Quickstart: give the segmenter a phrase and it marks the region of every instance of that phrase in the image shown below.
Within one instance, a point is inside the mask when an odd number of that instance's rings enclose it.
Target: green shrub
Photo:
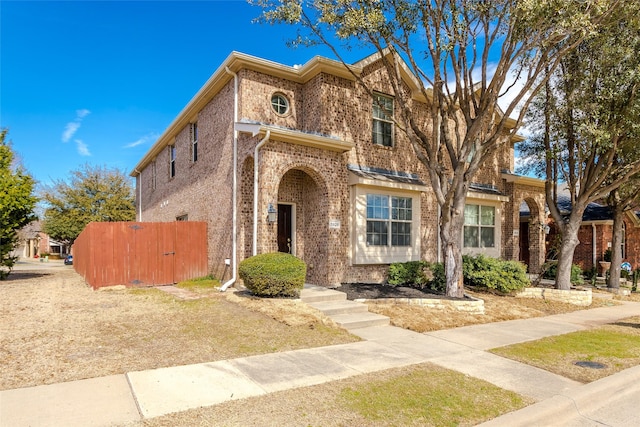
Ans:
[[[446,282],[444,279],[444,269],[441,263],[431,263],[424,261],[410,261],[408,262],[391,264],[389,268],[388,279],[387,284],[394,286],[407,286],[421,289],[428,288],[437,291],[443,291],[446,287]]]
[[[463,256],[463,269],[464,285],[492,289],[505,293],[522,289],[531,283],[526,275],[526,266],[518,261],[506,261],[479,255],[477,256]],[[429,263],[425,261],[412,261],[403,263],[395,263],[390,265],[388,284],[395,286],[402,285],[421,288],[425,287],[443,293],[446,289],[446,279],[443,263]]]
[[[418,287],[422,287],[429,281],[423,270],[428,267],[428,263],[424,261],[408,261],[410,262],[398,263],[392,263],[389,268],[389,274],[388,284],[394,286],[401,286],[406,285]]]
[[[557,261],[547,261],[543,266],[543,278],[548,279],[555,279],[557,274]],[[576,284],[583,284],[584,282],[582,269],[576,264],[572,264],[571,269],[571,283]]]
[[[273,297],[279,296],[284,297],[298,297],[304,285],[306,274],[306,265],[301,259],[289,254],[277,252],[257,255],[246,259],[241,262],[239,266],[239,276],[243,280],[246,287],[254,294],[258,296]]]
[[[520,262],[514,261],[508,261],[479,255],[477,256],[463,256],[463,274],[465,286],[471,286],[483,288],[493,289],[503,293],[508,293],[522,289],[530,284],[526,274],[526,266]]]

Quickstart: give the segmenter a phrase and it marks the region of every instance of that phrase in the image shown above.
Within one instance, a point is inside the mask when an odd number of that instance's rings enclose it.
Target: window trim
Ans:
[[[494,247],[466,247],[464,243],[464,229],[466,225],[463,223],[461,234],[462,250],[463,255],[476,255],[480,254],[496,258],[501,257],[502,245],[502,204],[505,200],[503,196],[492,198],[468,196],[465,205],[474,205],[490,207],[494,207],[494,223],[493,227],[494,233]],[[477,227],[481,227],[479,223]]]
[[[276,92],[271,95],[270,103],[272,109],[278,116],[286,116],[290,111],[290,102],[288,97],[284,93],[280,92]],[[278,102],[277,104],[273,101],[277,99],[284,101],[283,103]],[[284,111],[280,111],[281,108],[284,108]]]
[[[395,124],[393,120],[395,112],[395,107],[394,105],[395,101],[394,97],[382,93],[374,92],[373,96],[372,105],[371,124],[372,122],[372,142],[374,146],[393,148],[395,145]],[[390,145],[384,145],[384,134],[379,134],[375,132],[376,126],[375,127],[376,122],[379,122],[390,125]],[[379,99],[387,100],[391,102],[391,110],[387,112],[379,105]],[[376,117],[376,109],[382,110],[382,114],[387,117]],[[375,135],[382,135],[382,142],[379,142]]]
[[[362,185],[355,184],[351,188],[352,211],[351,226],[351,236],[352,248],[351,252],[352,264],[356,265],[363,264],[389,264],[395,262],[415,261],[420,259],[421,249],[421,192],[409,189],[390,188],[382,185],[378,186]],[[367,194],[373,194],[395,197],[411,198],[412,202],[411,237],[411,246],[391,246],[391,230],[389,230],[389,243],[385,246],[367,245]]]
[[[464,217],[463,232],[463,236],[466,232],[466,228],[470,228],[477,229],[477,246],[466,246],[466,239],[463,238],[463,248],[484,249],[492,249],[496,247],[496,207],[492,205],[481,204],[477,203],[466,203],[465,206],[465,212],[468,207],[477,207],[477,222],[473,224],[467,223],[467,216]],[[483,229],[489,229],[493,231],[492,236],[493,242],[493,246],[483,246],[483,241],[482,234]],[[483,224],[483,211],[488,209],[493,210],[493,224]]]
[[[411,247],[411,237],[415,231],[414,227],[411,227],[413,214],[413,198],[395,195],[383,194],[379,192],[367,192],[366,197],[366,242],[367,246],[374,246]],[[406,233],[394,233],[394,226],[399,224],[409,225],[409,244],[394,244],[394,238],[401,236],[406,236]],[[369,225],[376,223],[384,223],[384,236],[382,232],[370,231]],[[394,206],[394,198],[399,204],[400,200],[408,201],[411,206],[407,207]],[[384,243],[378,244],[372,243],[371,241],[375,235],[380,235],[383,239]],[[398,217],[401,210],[405,212],[405,219],[394,218],[394,208]],[[406,217],[407,209],[412,219],[407,220]],[[380,211],[381,217],[376,216],[376,211]],[[377,201],[385,202],[378,206]]]
[[[191,123],[191,161],[195,163],[198,159],[198,121]]]
[[[174,144],[170,144],[168,147],[169,155],[169,178],[171,179],[175,177],[176,173],[176,164],[177,152],[175,142]]]
[[[153,191],[157,188],[157,164],[156,159],[154,159],[151,164],[152,177],[151,178],[151,185]]]

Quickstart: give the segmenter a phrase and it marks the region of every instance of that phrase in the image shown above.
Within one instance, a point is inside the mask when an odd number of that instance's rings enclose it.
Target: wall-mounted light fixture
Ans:
[[[267,222],[269,223],[273,223],[277,221],[277,211],[274,207],[272,203],[269,203],[267,213]]]

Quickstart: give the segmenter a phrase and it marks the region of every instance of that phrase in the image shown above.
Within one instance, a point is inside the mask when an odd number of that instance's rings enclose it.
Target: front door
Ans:
[[[279,252],[289,253],[293,254],[293,206],[289,204],[278,204],[278,217],[277,224],[278,230],[277,239]]]

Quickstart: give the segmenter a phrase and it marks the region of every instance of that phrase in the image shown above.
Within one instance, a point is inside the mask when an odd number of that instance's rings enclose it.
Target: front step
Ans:
[[[311,303],[333,301],[342,301],[346,300],[346,293],[323,287],[313,285],[309,285],[305,284],[305,286],[302,290],[300,294],[300,298],[303,302],[307,303]]]
[[[336,322],[340,326],[348,330],[376,326],[384,326],[389,325],[390,321],[389,317],[368,312],[363,313],[341,314],[330,316],[332,320]]]
[[[368,312],[368,307],[364,304],[348,300],[341,300],[337,301],[325,301],[308,303],[308,305],[321,311],[326,315],[331,317],[331,316],[343,314],[350,314]]]

